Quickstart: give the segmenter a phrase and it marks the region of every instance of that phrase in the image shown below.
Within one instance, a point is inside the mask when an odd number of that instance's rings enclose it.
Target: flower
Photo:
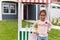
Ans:
[[[48,24],[48,22],[45,22],[45,24]]]

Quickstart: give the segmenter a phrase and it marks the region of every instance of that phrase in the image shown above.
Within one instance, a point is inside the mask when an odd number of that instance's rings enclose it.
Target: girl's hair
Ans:
[[[41,10],[39,16],[43,11],[43,14],[44,12],[46,16],[47,15],[46,10],[42,10],[42,11]]]

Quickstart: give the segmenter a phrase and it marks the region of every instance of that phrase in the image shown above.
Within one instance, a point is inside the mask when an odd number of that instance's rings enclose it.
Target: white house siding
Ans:
[[[0,22],[2,19],[2,13],[1,6],[2,8],[1,4],[1,0],[0,1]]]
[[[56,4],[52,4],[54,3],[50,4],[49,5],[48,10],[50,15],[50,19],[52,22],[53,17],[55,19],[60,17],[60,8],[56,8],[59,7],[60,7],[60,5]],[[54,5],[55,8],[53,8]]]

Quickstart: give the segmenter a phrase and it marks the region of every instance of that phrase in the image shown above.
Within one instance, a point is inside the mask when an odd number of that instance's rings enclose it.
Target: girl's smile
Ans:
[[[41,21],[45,21],[46,17],[46,15],[45,11],[42,11],[40,14],[40,19]]]

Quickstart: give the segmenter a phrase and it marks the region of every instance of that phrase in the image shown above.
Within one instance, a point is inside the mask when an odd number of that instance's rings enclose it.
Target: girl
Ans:
[[[46,15],[46,10],[42,10],[42,12],[41,10],[39,16],[40,14],[40,20],[36,21],[33,25],[34,28],[37,24],[38,28],[38,30],[34,33],[36,33],[38,37],[36,38],[39,40],[48,40],[48,33],[50,32],[51,28],[51,23],[47,20],[46,19],[47,13]]]

